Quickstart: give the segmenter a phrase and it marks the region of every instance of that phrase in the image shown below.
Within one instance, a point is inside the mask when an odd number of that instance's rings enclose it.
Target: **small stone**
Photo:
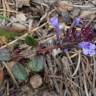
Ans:
[[[16,32],[21,32],[26,30],[26,26],[22,24],[18,23],[14,23],[12,24],[12,28],[15,32],[18,31]]]
[[[58,10],[62,12],[72,11],[73,9],[72,3],[68,2],[70,1],[67,1],[63,0],[65,1],[60,1],[58,0],[56,5],[57,9]]]
[[[42,79],[40,75],[35,75],[30,78],[30,82],[31,86],[35,89],[40,87],[42,84]]]
[[[21,22],[25,22],[27,18],[26,17],[24,13],[19,13],[15,15],[17,16],[16,17],[17,21]]]

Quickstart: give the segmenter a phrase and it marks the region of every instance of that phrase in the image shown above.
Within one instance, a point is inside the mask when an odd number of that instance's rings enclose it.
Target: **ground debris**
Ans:
[[[0,96],[80,96],[95,96],[96,84],[96,64],[96,11],[95,0],[90,1],[90,0],[52,0],[53,1],[47,0],[1,0],[0,3]]]
[[[17,8],[21,8],[23,6],[29,6],[30,4],[30,0],[16,0],[16,6]]]

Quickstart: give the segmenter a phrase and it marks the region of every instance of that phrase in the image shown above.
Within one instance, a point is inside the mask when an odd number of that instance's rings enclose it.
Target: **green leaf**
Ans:
[[[9,61],[11,58],[11,54],[9,50],[7,49],[0,49],[0,61]]]
[[[41,56],[35,56],[29,61],[28,66],[33,72],[39,72],[43,70],[44,69],[44,65],[45,61],[44,63],[44,57],[40,55]]]
[[[2,16],[4,15],[0,15],[0,19],[3,20],[3,19],[8,20],[10,18],[6,17]]]
[[[17,80],[22,81],[26,80],[28,76],[27,72],[24,67],[24,66],[18,63],[14,65],[12,69],[12,72],[14,76]]]
[[[37,46],[38,43],[37,40],[36,40],[31,36],[27,36],[25,39],[25,43],[28,45],[33,46]]]
[[[12,40],[16,37],[14,36],[17,36],[17,33],[15,32],[10,32],[0,28],[0,36],[5,36],[8,40]]]

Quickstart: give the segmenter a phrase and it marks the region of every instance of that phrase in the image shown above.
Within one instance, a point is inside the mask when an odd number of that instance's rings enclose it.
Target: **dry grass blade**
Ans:
[[[19,32],[15,31],[18,35],[14,36],[14,38],[10,39],[4,39],[7,37],[0,36],[0,45],[1,45],[0,49],[6,48],[10,48],[10,60],[5,62],[2,61],[0,66],[1,68],[3,64],[5,75],[7,80],[4,80],[4,88],[2,87],[0,90],[0,95],[5,96],[14,96],[14,92],[17,96],[33,96],[33,95],[40,96],[38,95],[44,96],[95,96],[96,92],[95,93],[96,87],[96,56],[91,57],[90,52],[85,54],[84,52],[83,46],[81,49],[80,43],[85,42],[88,38],[88,42],[89,42],[89,38],[91,38],[91,32],[92,34],[92,39],[90,39],[90,43],[92,43],[94,47],[96,42],[95,34],[96,10],[96,6],[91,3],[90,5],[90,0],[78,0],[59,0],[53,0],[52,2],[48,0],[43,0],[46,1],[40,0],[1,0],[0,3],[0,24],[1,28],[10,29],[13,33],[15,29],[24,28],[26,29]],[[11,70],[12,69],[14,64],[18,64],[19,62],[24,68],[26,72],[27,70],[28,75],[24,81],[19,81],[13,74]],[[41,56],[41,54],[44,58],[44,66],[42,70],[43,71],[37,72],[33,71],[33,69],[37,69],[41,67],[39,65],[43,62],[39,63],[40,58],[35,60],[37,64],[37,60],[38,61],[38,68],[34,68],[35,64],[32,63],[32,71],[28,66],[28,64],[31,59],[36,56]],[[53,21],[51,25],[51,21],[54,17],[57,21],[53,20]],[[54,91],[52,95],[50,95],[50,91]],[[32,43],[36,44],[37,45],[33,47]],[[59,40],[57,35],[61,36],[60,37]],[[32,94],[28,95],[31,91],[32,91]],[[1,55],[1,57],[5,57],[2,54]],[[24,90],[22,86],[26,87]],[[58,23],[57,25],[53,24],[54,23]],[[28,88],[30,87],[29,84],[33,88]],[[84,46],[85,49],[87,49],[86,46]],[[88,49],[87,51],[90,49],[88,45]],[[0,74],[1,78],[3,74]],[[10,81],[14,81],[11,84]],[[44,91],[44,95],[43,95],[42,91]],[[91,27],[89,28],[87,30],[87,27]],[[25,37],[29,36],[27,39]],[[79,23],[80,24],[75,24],[75,23]],[[17,74],[18,76],[18,73],[16,69]],[[17,86],[17,89],[14,88]],[[87,37],[87,33],[89,34]],[[58,30],[55,29],[57,28]],[[59,33],[61,34],[56,34]],[[10,76],[11,78],[8,77]]]
[[[11,42],[10,42],[7,44],[1,47],[0,48],[1,49],[2,49],[11,45],[15,43],[19,40],[21,40],[27,36],[28,36],[29,33],[25,33],[25,34],[19,37],[17,38],[19,39],[14,40]],[[46,25],[48,23],[46,23],[42,24],[42,25],[38,27],[33,29],[30,33],[34,34],[32,33],[34,32]]]
[[[8,67],[6,63],[4,62],[2,62],[2,63],[8,72],[12,79],[14,83],[17,87],[19,87],[18,84],[11,71]]]
[[[93,77],[93,88],[95,88],[95,86],[96,82],[95,84],[96,78],[96,60],[94,55],[93,59],[94,63],[93,61],[94,66],[94,70]]]
[[[72,73],[72,77],[74,77],[79,69],[80,67],[81,55],[80,53],[82,52],[78,52],[78,60],[76,68],[73,74]]]

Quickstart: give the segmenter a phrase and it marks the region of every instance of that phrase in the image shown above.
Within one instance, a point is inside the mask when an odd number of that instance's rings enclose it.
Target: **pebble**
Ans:
[[[31,86],[35,89],[39,88],[42,84],[42,77],[41,76],[37,74],[38,75],[35,75],[30,78],[30,82]]]
[[[18,23],[13,23],[12,25],[12,29],[15,31],[19,32],[24,31],[26,30],[26,26],[22,24]]]
[[[24,13],[19,13],[15,15],[17,16],[16,17],[17,21],[21,22],[25,22],[27,18],[26,17]]]

